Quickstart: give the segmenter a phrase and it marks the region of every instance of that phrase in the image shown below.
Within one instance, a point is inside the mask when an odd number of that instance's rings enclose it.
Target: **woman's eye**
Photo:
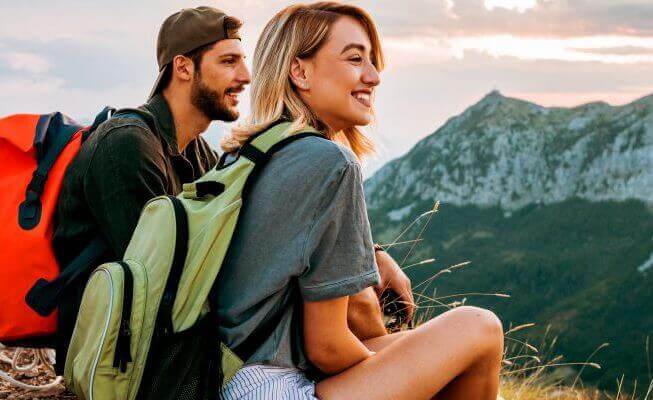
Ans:
[[[362,58],[359,56],[354,56],[350,58],[350,61],[355,62],[357,63],[362,62]]]

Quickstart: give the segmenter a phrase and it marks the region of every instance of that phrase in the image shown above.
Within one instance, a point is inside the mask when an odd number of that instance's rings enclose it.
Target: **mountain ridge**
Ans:
[[[577,197],[592,201],[636,199],[653,203],[653,141],[653,95],[643,97],[624,106],[612,106],[603,102],[588,103],[571,108],[545,107],[526,101],[503,96],[497,91],[492,91],[459,115],[451,118],[432,134],[421,140],[406,154],[387,163],[366,181],[366,191],[379,193],[382,198],[390,197],[399,200],[419,193],[420,199],[437,198],[443,202],[459,205],[498,206],[507,211],[513,211],[538,201],[547,204]],[[378,203],[373,197],[367,207],[374,208]],[[428,187],[413,183],[421,181],[431,182]],[[425,164],[423,168],[418,167],[420,162]]]

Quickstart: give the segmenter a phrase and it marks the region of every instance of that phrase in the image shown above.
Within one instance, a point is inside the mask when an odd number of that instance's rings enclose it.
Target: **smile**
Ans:
[[[355,91],[357,92],[352,92],[352,97],[353,97],[361,104],[366,107],[371,107],[371,95],[369,92],[361,91]]]
[[[238,104],[238,96],[241,90],[236,91],[234,90],[230,90],[225,93],[226,97],[230,99],[234,105]]]

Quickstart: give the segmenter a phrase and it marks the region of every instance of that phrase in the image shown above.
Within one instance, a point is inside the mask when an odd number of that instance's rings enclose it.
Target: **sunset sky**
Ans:
[[[376,20],[381,33],[388,66],[381,76],[382,82],[377,95],[377,123],[369,132],[379,145],[379,156],[365,167],[367,175],[383,163],[406,152],[420,139],[434,131],[448,118],[459,113],[492,90],[497,89],[507,96],[523,98],[544,105],[569,106],[600,100],[613,104],[623,104],[653,92],[653,0],[366,0],[350,2],[366,8]],[[143,102],[156,76],[155,43],[158,28],[165,17],[180,8],[204,4],[218,7],[244,20],[243,45],[251,56],[258,35],[272,14],[291,2],[278,0],[179,1],[175,0],[102,2],[93,0],[57,2],[32,0],[21,2],[0,0],[0,116],[18,112],[46,112],[60,110],[81,121],[88,121],[103,105],[132,106]],[[218,123],[210,128],[207,136],[213,144],[228,126]],[[243,98],[242,115],[248,114],[248,98]]]

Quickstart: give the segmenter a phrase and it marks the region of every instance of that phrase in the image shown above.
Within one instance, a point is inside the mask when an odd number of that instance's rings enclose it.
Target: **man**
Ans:
[[[176,195],[182,191],[182,184],[196,180],[217,163],[217,155],[200,136],[213,120],[233,121],[238,118],[238,95],[251,80],[238,34],[242,22],[212,7],[200,7],[192,9],[185,9],[170,16],[162,23],[157,42],[157,59],[160,72],[147,103],[123,115],[119,114],[102,124],[84,144],[66,174],[61,192],[57,215],[58,223],[53,238],[53,245],[59,264],[65,268],[95,237],[102,237],[107,249],[100,262],[122,258],[146,202],[156,196],[167,194]],[[65,354],[86,279],[82,278],[65,293],[59,309],[58,369],[63,367]]]
[[[137,223],[141,209],[148,200],[159,195],[180,193],[183,184],[197,179],[217,163],[216,154],[200,136],[213,120],[233,121],[238,118],[238,95],[250,80],[238,34],[240,21],[211,7],[199,7],[195,9],[185,9],[167,18],[160,29],[157,46],[157,56],[160,72],[147,103],[137,109],[138,113],[115,117],[103,124],[85,143],[69,169],[63,184],[58,211],[59,223],[54,235],[54,248],[61,266],[66,266],[93,238],[100,234],[106,241],[109,249],[107,261],[122,257]]]

